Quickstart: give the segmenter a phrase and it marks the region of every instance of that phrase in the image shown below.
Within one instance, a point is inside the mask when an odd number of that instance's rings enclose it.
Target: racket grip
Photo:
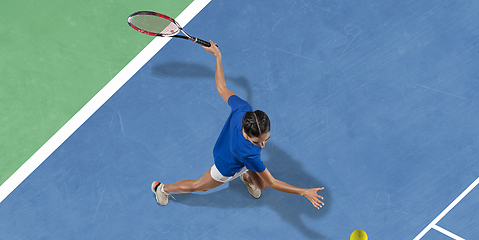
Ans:
[[[212,45],[208,42],[198,38],[195,38],[194,41],[195,42],[204,46],[209,47]]]

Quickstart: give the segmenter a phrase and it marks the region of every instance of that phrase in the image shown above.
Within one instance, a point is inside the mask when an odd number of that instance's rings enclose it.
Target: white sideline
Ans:
[[[446,230],[437,226],[436,224],[451,210],[473,189],[479,184],[479,176],[475,181],[458,196],[448,207],[444,210],[428,225],[412,240],[418,240],[422,238],[431,228],[433,228],[443,233],[444,234],[441,230],[447,231]],[[458,238],[454,238],[454,239],[459,240],[464,238],[456,237]]]
[[[89,118],[144,65],[171,39],[156,37],[107,84],[59,130],[38,150],[13,174],[0,186],[0,203],[17,187],[64,142],[68,138]],[[180,25],[184,26],[202,10],[212,0],[195,0],[175,19]]]

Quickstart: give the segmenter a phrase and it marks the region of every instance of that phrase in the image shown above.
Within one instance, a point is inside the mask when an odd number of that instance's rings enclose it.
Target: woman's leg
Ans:
[[[212,178],[210,173],[211,169],[210,168],[201,178],[194,180],[184,180],[176,182],[176,183],[165,185],[164,186],[163,190],[168,193],[172,192],[177,193],[187,193],[199,191],[205,191],[218,187],[223,184],[223,182],[219,182],[215,180]]]
[[[248,170],[243,176],[243,179],[250,183],[254,184],[255,186],[261,190],[266,190],[268,186],[259,176],[256,172]]]

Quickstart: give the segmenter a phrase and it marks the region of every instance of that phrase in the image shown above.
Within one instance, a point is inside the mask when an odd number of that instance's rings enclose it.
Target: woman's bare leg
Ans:
[[[245,180],[249,183],[253,183],[256,187],[262,190],[266,190],[268,186],[259,176],[256,172],[248,170],[245,174],[244,172],[243,179]]]
[[[177,193],[187,193],[199,191],[205,191],[218,187],[223,184],[223,182],[219,182],[215,180],[211,177],[210,170],[208,170],[201,178],[194,180],[183,180],[172,184],[164,185],[164,189],[163,190],[168,193],[172,192]]]

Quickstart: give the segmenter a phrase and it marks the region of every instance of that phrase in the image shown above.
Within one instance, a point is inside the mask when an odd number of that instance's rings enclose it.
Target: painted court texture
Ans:
[[[139,10],[157,11],[177,17],[192,1],[117,1],[47,2],[6,0],[0,9],[1,16],[12,21],[0,21],[0,124],[0,177],[2,200],[0,204],[0,239],[347,239],[354,229],[365,229],[370,239],[475,239],[479,231],[479,166],[478,162],[479,130],[479,3],[472,1],[409,1],[388,3],[377,1],[311,1],[289,0],[267,1],[195,1],[198,14],[183,14],[185,29],[194,36],[216,41],[222,51],[227,84],[232,91],[269,115],[272,122],[271,138],[262,154],[266,166],[276,178],[299,187],[324,187],[325,207],[316,211],[305,198],[268,189],[258,200],[252,198],[241,181],[237,180],[205,193],[179,194],[166,206],[158,206],[149,188],[152,180],[167,183],[200,177],[213,165],[212,148],[230,110],[217,94],[214,85],[214,57],[190,41],[174,39],[151,53],[152,58],[115,93],[80,123],[78,128],[34,171],[9,192],[3,184],[83,107],[113,79],[152,41],[151,37],[135,32],[126,23],[127,15]]]
[[[122,1],[88,1],[76,2],[54,1],[43,2],[33,1],[13,1],[7,0],[0,11],[5,18],[12,20],[0,23],[2,31],[0,47],[3,57],[0,61],[1,86],[0,93],[2,114],[0,120],[3,126],[0,131],[2,154],[0,164],[0,183],[2,183],[15,171],[57,131],[135,56],[151,40],[142,36],[131,34],[130,29],[124,28],[125,16],[139,8],[150,9],[161,7],[168,14],[177,15],[192,1],[137,1],[133,3]]]

